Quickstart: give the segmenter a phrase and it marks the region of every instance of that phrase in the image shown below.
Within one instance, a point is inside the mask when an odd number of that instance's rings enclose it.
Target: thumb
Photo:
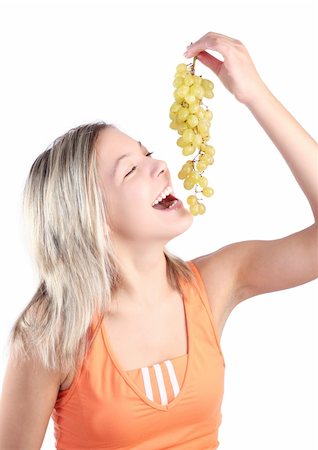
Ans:
[[[197,59],[201,61],[202,63],[208,67],[209,67],[217,76],[223,63],[223,61],[221,61],[216,58],[205,51],[201,52],[197,54]]]

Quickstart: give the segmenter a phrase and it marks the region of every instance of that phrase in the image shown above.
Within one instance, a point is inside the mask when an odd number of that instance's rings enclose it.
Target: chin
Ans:
[[[191,213],[188,210],[183,216],[176,220],[176,222],[169,227],[169,229],[174,236],[173,237],[180,235],[185,232],[190,228],[193,223],[194,218]]]

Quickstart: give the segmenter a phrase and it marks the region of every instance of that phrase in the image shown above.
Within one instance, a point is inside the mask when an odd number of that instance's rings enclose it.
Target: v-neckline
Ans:
[[[127,372],[121,366],[115,354],[109,341],[105,324],[103,319],[101,325],[101,329],[105,347],[111,358],[115,367],[121,376],[141,399],[150,406],[156,409],[168,411],[176,405],[182,398],[187,385],[192,361],[192,344],[191,346],[192,331],[189,314],[188,296],[185,294],[186,290],[183,285],[183,280],[180,281],[181,286],[183,306],[185,316],[187,340],[187,359],[185,372],[180,390],[177,396],[171,401],[165,405],[160,404],[149,399],[145,394],[133,380]]]

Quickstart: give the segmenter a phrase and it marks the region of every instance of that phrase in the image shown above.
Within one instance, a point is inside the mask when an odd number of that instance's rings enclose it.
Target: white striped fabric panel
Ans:
[[[166,388],[164,382],[164,380],[160,364],[156,364],[152,367],[154,367],[155,372],[158,386],[162,405],[166,405],[168,401],[167,396]]]
[[[166,360],[165,363],[167,368],[174,394],[175,398],[177,396],[180,390],[179,384],[177,379],[173,364],[172,363],[170,360]]]
[[[153,395],[152,388],[151,384],[149,371],[148,367],[145,367],[141,369],[143,378],[146,395],[149,399],[153,401]]]
[[[164,379],[161,368],[160,364],[156,364],[152,367],[154,367],[156,378],[157,383],[160,395],[162,405],[166,405],[168,402],[166,387],[164,383]],[[176,375],[173,364],[169,359],[163,362],[165,362],[170,380],[173,390],[175,398],[180,391],[179,384]],[[153,393],[150,376],[149,369],[148,367],[141,368],[146,395],[150,400],[154,401],[153,397]]]

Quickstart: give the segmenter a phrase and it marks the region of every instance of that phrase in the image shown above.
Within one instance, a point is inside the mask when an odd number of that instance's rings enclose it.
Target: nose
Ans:
[[[168,172],[168,168],[166,162],[162,160],[158,160],[158,162],[155,171],[156,175],[159,176],[160,174]]]

